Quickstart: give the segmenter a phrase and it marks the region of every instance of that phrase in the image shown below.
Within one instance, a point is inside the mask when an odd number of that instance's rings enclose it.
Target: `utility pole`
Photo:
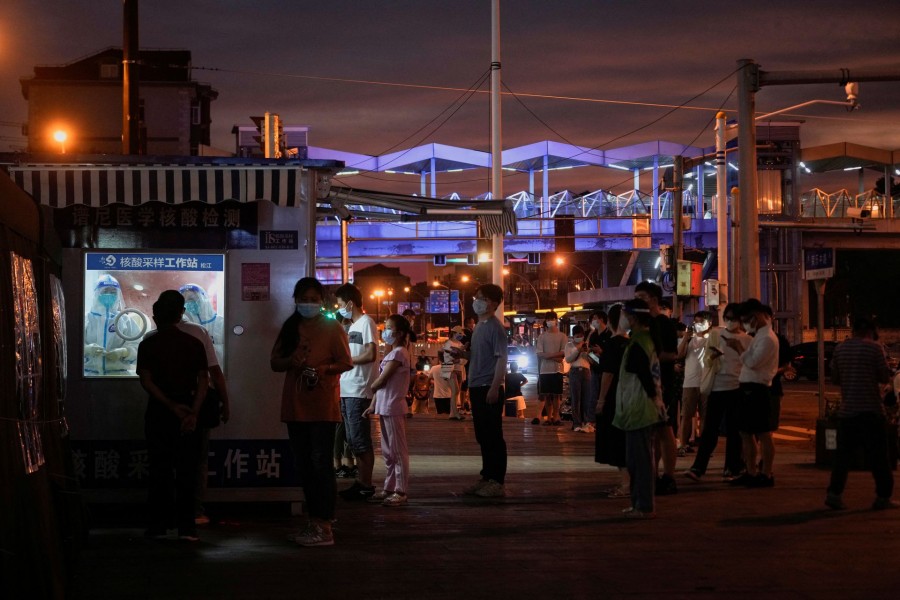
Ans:
[[[491,98],[491,191],[493,200],[504,200],[502,182],[502,155],[501,78],[500,39],[500,0],[492,0],[492,19]],[[495,232],[492,236],[492,283],[502,287],[503,283],[503,234]],[[497,314],[502,323],[504,307],[501,299],[501,303],[497,310]]]
[[[122,152],[126,155],[135,155],[140,153],[139,92],[139,23],[138,0],[123,0],[124,27],[123,42],[123,110],[122,139]]]
[[[731,216],[737,217],[740,226],[736,238],[732,240],[734,254],[741,265],[733,273],[733,283],[739,286],[741,299],[760,296],[760,275],[758,221],[757,174],[755,114],[755,95],[762,87],[776,85],[793,85],[834,83],[844,86],[852,82],[900,82],[900,67],[867,69],[847,69],[780,71],[764,71],[751,59],[738,60],[738,129],[740,188],[740,201],[738,211]],[[731,297],[737,301],[737,289]]]
[[[716,205],[717,221],[717,266],[719,286],[719,323],[721,323],[724,309],[728,301],[730,292],[729,288],[728,237],[727,229],[728,225],[727,180],[726,147],[726,113],[720,111],[716,117],[716,171],[717,185],[716,189],[717,199]]]
[[[673,167],[673,255],[675,270],[676,284],[673,296],[672,316],[677,320],[681,318],[681,307],[677,293],[677,279],[679,275],[678,263],[683,258],[683,181],[684,157],[680,156],[674,156]]]

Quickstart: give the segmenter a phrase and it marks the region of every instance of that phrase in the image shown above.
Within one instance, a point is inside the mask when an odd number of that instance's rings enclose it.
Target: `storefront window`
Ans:
[[[180,253],[98,253],[85,254],[83,369],[85,377],[121,377],[136,376],[137,347],[145,334],[155,328],[152,319],[152,306],[162,291],[174,289],[185,295],[185,320],[200,324],[210,333],[221,365],[223,356],[225,297],[224,255]]]

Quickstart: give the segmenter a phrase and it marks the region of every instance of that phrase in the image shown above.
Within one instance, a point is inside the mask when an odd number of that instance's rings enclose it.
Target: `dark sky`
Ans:
[[[142,48],[189,48],[195,67],[213,67],[236,72],[194,71],[194,79],[211,83],[221,94],[213,106],[213,145],[232,149],[231,127],[267,110],[281,114],[287,124],[311,126],[311,144],[361,153],[381,153],[407,137],[448,107],[460,92],[308,79],[299,75],[459,88],[470,87],[490,64],[490,0],[406,1],[143,0],[140,4]],[[724,79],[722,83],[691,104],[712,111],[682,110],[605,148],[659,139],[708,146],[715,142],[709,121],[719,106],[735,111],[733,71],[739,58],[754,58],[766,70],[878,67],[900,70],[900,15],[895,2],[864,0],[837,2],[829,0],[730,2],[507,0],[501,4],[503,81],[515,92],[604,100],[678,105]],[[3,0],[0,10],[0,151],[23,146],[12,123],[24,123],[28,112],[17,81],[37,64],[63,64],[122,42],[122,3],[118,0]],[[503,101],[505,148],[546,139],[599,147],[660,117],[669,109],[579,100],[524,98],[525,103],[553,132],[509,97]],[[814,106],[798,111],[806,121],[802,133],[804,147],[843,140],[890,149],[900,148],[900,83],[861,84],[861,110],[850,115],[837,106]],[[415,136],[400,148],[429,141],[489,150],[488,95],[479,93],[435,133]],[[844,100],[843,90],[836,85],[765,88],[757,97],[759,111],[771,111],[812,99]],[[552,188],[569,187],[576,191],[631,181],[627,173],[580,170],[553,177]],[[461,174],[439,187],[439,195],[467,187],[476,193],[488,189],[487,172]],[[528,187],[525,176],[507,178],[507,193]],[[354,178],[355,187],[383,187],[381,180]],[[418,191],[418,178],[405,178],[414,193]]]

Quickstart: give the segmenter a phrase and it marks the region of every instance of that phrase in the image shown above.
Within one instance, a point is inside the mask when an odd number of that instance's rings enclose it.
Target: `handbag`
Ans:
[[[216,427],[220,424],[221,410],[221,394],[214,388],[208,387],[206,396],[198,414],[197,421],[197,427],[205,429],[212,429]]]

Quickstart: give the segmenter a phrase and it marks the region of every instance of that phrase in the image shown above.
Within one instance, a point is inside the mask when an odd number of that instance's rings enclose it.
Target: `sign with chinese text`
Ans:
[[[231,488],[238,487],[288,487],[297,485],[293,457],[288,440],[275,439],[271,440],[210,440],[208,462],[209,487]],[[73,441],[74,475],[84,488],[122,488],[146,486],[149,473],[149,463],[145,441],[129,440],[97,440],[93,441]]]
[[[259,234],[259,249],[264,250],[297,250],[299,246],[298,241],[298,231],[294,230],[261,230]]]
[[[450,305],[448,310],[448,290],[441,289],[430,291],[428,305],[428,312],[433,314],[448,313],[459,313],[459,290],[454,290],[450,291]]]
[[[224,271],[224,256],[220,255],[167,253],[163,254],[103,252],[104,253],[89,253],[85,255],[87,271],[207,271],[220,272]]]
[[[270,301],[270,267],[269,263],[242,263],[241,268],[241,279],[242,301]]]
[[[835,254],[833,248],[814,248],[803,250],[803,279],[807,280],[826,279],[833,277],[835,268]]]
[[[93,227],[129,230],[146,230],[153,229],[164,230],[239,229],[255,234],[257,229],[257,209],[255,205],[235,202],[228,202],[212,205],[195,202],[175,205],[158,202],[150,202],[139,206],[115,205],[100,207],[77,205],[54,211],[54,217],[57,228],[61,230],[76,229],[83,227]]]

